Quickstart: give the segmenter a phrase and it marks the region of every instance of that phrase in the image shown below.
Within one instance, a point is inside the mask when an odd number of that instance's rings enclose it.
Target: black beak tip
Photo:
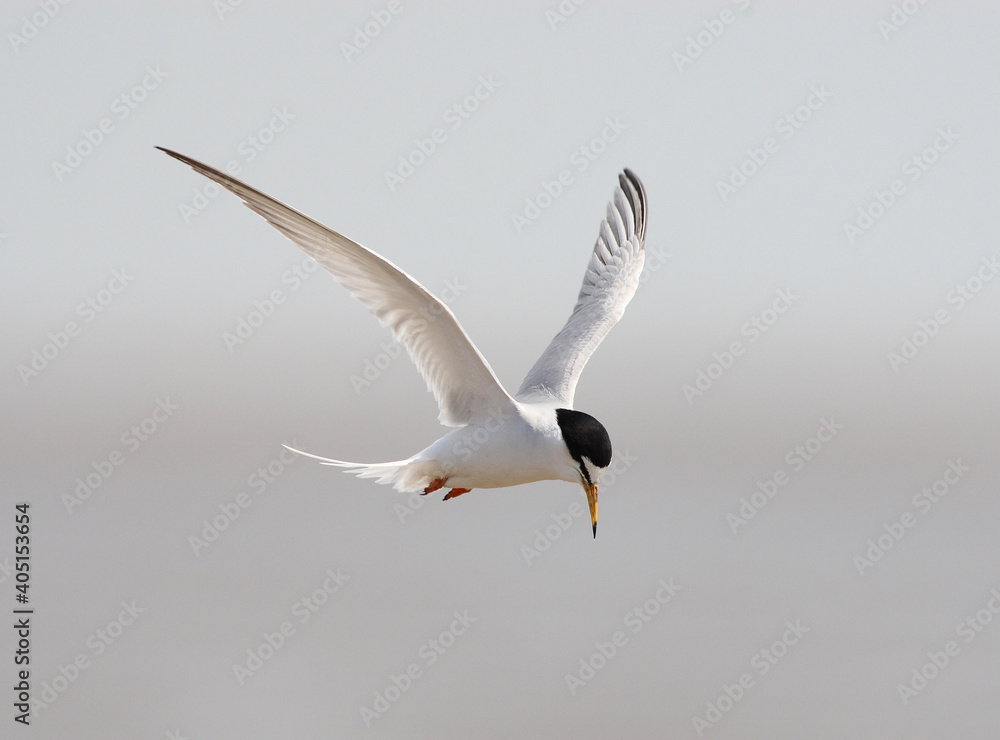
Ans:
[[[593,524],[593,536],[595,540],[596,538],[597,524],[595,521]]]

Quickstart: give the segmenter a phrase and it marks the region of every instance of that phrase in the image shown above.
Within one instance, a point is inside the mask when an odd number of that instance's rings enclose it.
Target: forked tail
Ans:
[[[315,459],[326,465],[338,467],[361,478],[375,478],[379,484],[390,484],[398,491],[420,491],[433,480],[434,464],[430,461],[423,461],[416,457],[398,461],[379,463],[360,463],[336,460],[306,452],[286,445],[282,446],[297,454]]]

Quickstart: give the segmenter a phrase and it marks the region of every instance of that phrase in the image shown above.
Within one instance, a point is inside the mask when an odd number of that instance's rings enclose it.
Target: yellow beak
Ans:
[[[598,485],[583,481],[583,486],[586,491],[590,508],[594,538],[596,539],[596,534],[598,515]]]

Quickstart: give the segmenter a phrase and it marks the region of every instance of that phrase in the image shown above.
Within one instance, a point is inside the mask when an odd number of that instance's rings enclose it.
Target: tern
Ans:
[[[504,487],[544,480],[561,480],[580,484],[586,492],[596,539],[599,481],[612,462],[612,445],[605,427],[592,416],[572,408],[580,373],[599,344],[619,320],[637,288],[644,262],[647,203],[642,182],[627,168],[620,174],[593,250],[574,309],[566,323],[528,373],[516,395],[510,396],[448,307],[404,271],[376,253],[227,174],[174,151],[157,147],[238,196],[244,203],[304,251],[363,303],[407,350],[439,404],[439,422],[455,429],[408,459],[381,463],[353,463],[291,450],[402,491],[430,493],[448,486],[446,501],[475,489]]]

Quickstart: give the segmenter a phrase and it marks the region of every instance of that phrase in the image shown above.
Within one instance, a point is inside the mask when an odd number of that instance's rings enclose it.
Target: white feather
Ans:
[[[554,403],[566,408],[572,408],[576,385],[585,365],[602,340],[622,316],[638,285],[645,257],[644,242],[646,219],[646,198],[642,184],[634,174],[626,169],[608,207],[608,216],[602,223],[577,302],[569,319],[528,373],[515,397],[519,402]]]
[[[366,305],[406,348],[436,399],[440,409],[439,420],[446,426],[460,426],[506,416],[514,410],[513,401],[448,307],[411,277],[381,256],[267,195],[220,171],[178,153],[160,148],[226,188],[314,259],[356,298]]]

